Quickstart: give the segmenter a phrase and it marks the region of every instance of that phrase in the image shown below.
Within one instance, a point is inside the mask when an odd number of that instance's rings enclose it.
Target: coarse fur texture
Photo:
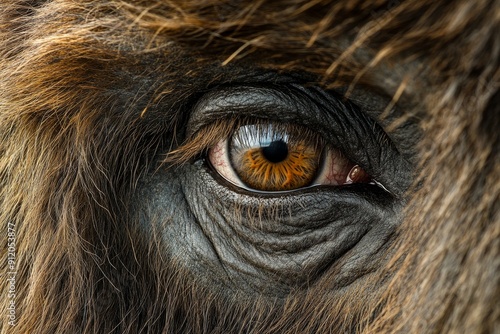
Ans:
[[[0,212],[2,253],[1,333],[500,333],[499,103],[500,1],[492,0],[331,1],[327,0],[234,1],[230,0],[54,1],[4,0],[0,8]],[[227,82],[245,76],[249,67],[282,73],[308,73],[325,89],[345,88],[347,97],[359,86],[382,90],[393,98],[379,119],[390,136],[409,119],[416,120],[421,133],[416,156],[418,172],[408,193],[404,219],[392,244],[392,259],[348,292],[328,294],[328,282],[290,292],[283,300],[263,296],[225,295],[200,284],[178,261],[161,255],[161,241],[155,233],[145,235],[131,217],[135,187],[143,175],[158,167],[158,156],[167,153],[187,131],[179,127],[198,94],[218,82]],[[403,102],[409,107],[396,117],[390,118],[391,106]]]

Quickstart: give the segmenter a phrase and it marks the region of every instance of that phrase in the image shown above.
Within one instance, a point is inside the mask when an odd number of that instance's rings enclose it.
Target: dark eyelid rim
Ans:
[[[219,184],[223,184],[227,188],[234,192],[247,198],[256,197],[267,199],[273,199],[278,197],[283,198],[305,194],[320,193],[326,191],[331,192],[333,188],[337,194],[350,194],[354,192],[361,197],[367,197],[362,191],[368,190],[372,192],[377,190],[377,200],[382,203],[393,195],[384,188],[372,183],[357,183],[344,185],[340,187],[334,187],[322,185],[313,185],[291,190],[281,191],[261,191],[238,186],[227,180],[218,173],[207,159],[204,159],[202,163],[206,166],[207,172],[213,178],[217,180]]]
[[[411,165],[397,150],[387,135],[377,123],[350,101],[343,99],[334,93],[325,91],[317,86],[305,87],[298,84],[290,83],[277,85],[271,84],[245,84],[217,87],[201,97],[196,104],[190,116],[187,126],[187,133],[188,137],[203,127],[216,120],[233,117],[267,119],[274,121],[294,123],[308,127],[318,132],[332,145],[342,150],[346,156],[360,165],[389,191],[397,197],[401,197],[409,186],[411,179],[410,175]]]

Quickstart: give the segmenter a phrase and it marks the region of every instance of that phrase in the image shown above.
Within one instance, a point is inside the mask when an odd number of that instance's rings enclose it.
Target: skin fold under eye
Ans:
[[[215,171],[228,181],[247,190],[272,192],[277,191],[288,191],[316,185],[338,185],[369,182],[370,178],[362,168],[349,160],[339,150],[326,145],[320,135],[305,127],[292,124],[271,122],[245,125],[240,126],[229,138],[221,140],[209,150],[208,157],[209,162]]]
[[[290,291],[326,284],[332,289],[340,291],[375,271],[386,253],[387,242],[399,224],[399,211],[403,202],[400,197],[410,179],[411,169],[380,126],[356,105],[331,92],[312,86],[305,87],[294,83],[260,83],[224,85],[204,93],[193,107],[186,125],[183,143],[169,153],[162,162],[169,167],[159,170],[145,180],[140,194],[142,203],[161,203],[174,202],[175,206],[164,206],[159,218],[184,214],[176,208],[183,205],[187,219],[179,223],[168,221],[163,225],[167,252],[184,263],[187,270],[210,286],[223,286],[239,292],[285,298]]]

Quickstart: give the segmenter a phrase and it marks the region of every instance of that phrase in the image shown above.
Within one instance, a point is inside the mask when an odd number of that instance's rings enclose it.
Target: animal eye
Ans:
[[[294,124],[271,122],[244,125],[240,126],[227,138],[218,142],[208,153],[208,160],[213,169],[222,177],[233,184],[251,191],[263,191],[270,192],[295,190],[316,185],[327,185],[334,186],[352,183],[365,183],[371,180],[370,176],[360,167],[343,155],[341,151],[326,144],[320,135],[305,127]]]

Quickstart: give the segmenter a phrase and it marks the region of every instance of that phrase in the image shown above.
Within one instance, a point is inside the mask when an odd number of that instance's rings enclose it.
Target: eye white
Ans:
[[[231,165],[229,154],[229,140],[223,139],[210,149],[208,153],[208,158],[211,164],[218,173],[225,179],[235,185],[241,187],[246,188],[246,187],[236,174],[235,171]]]

